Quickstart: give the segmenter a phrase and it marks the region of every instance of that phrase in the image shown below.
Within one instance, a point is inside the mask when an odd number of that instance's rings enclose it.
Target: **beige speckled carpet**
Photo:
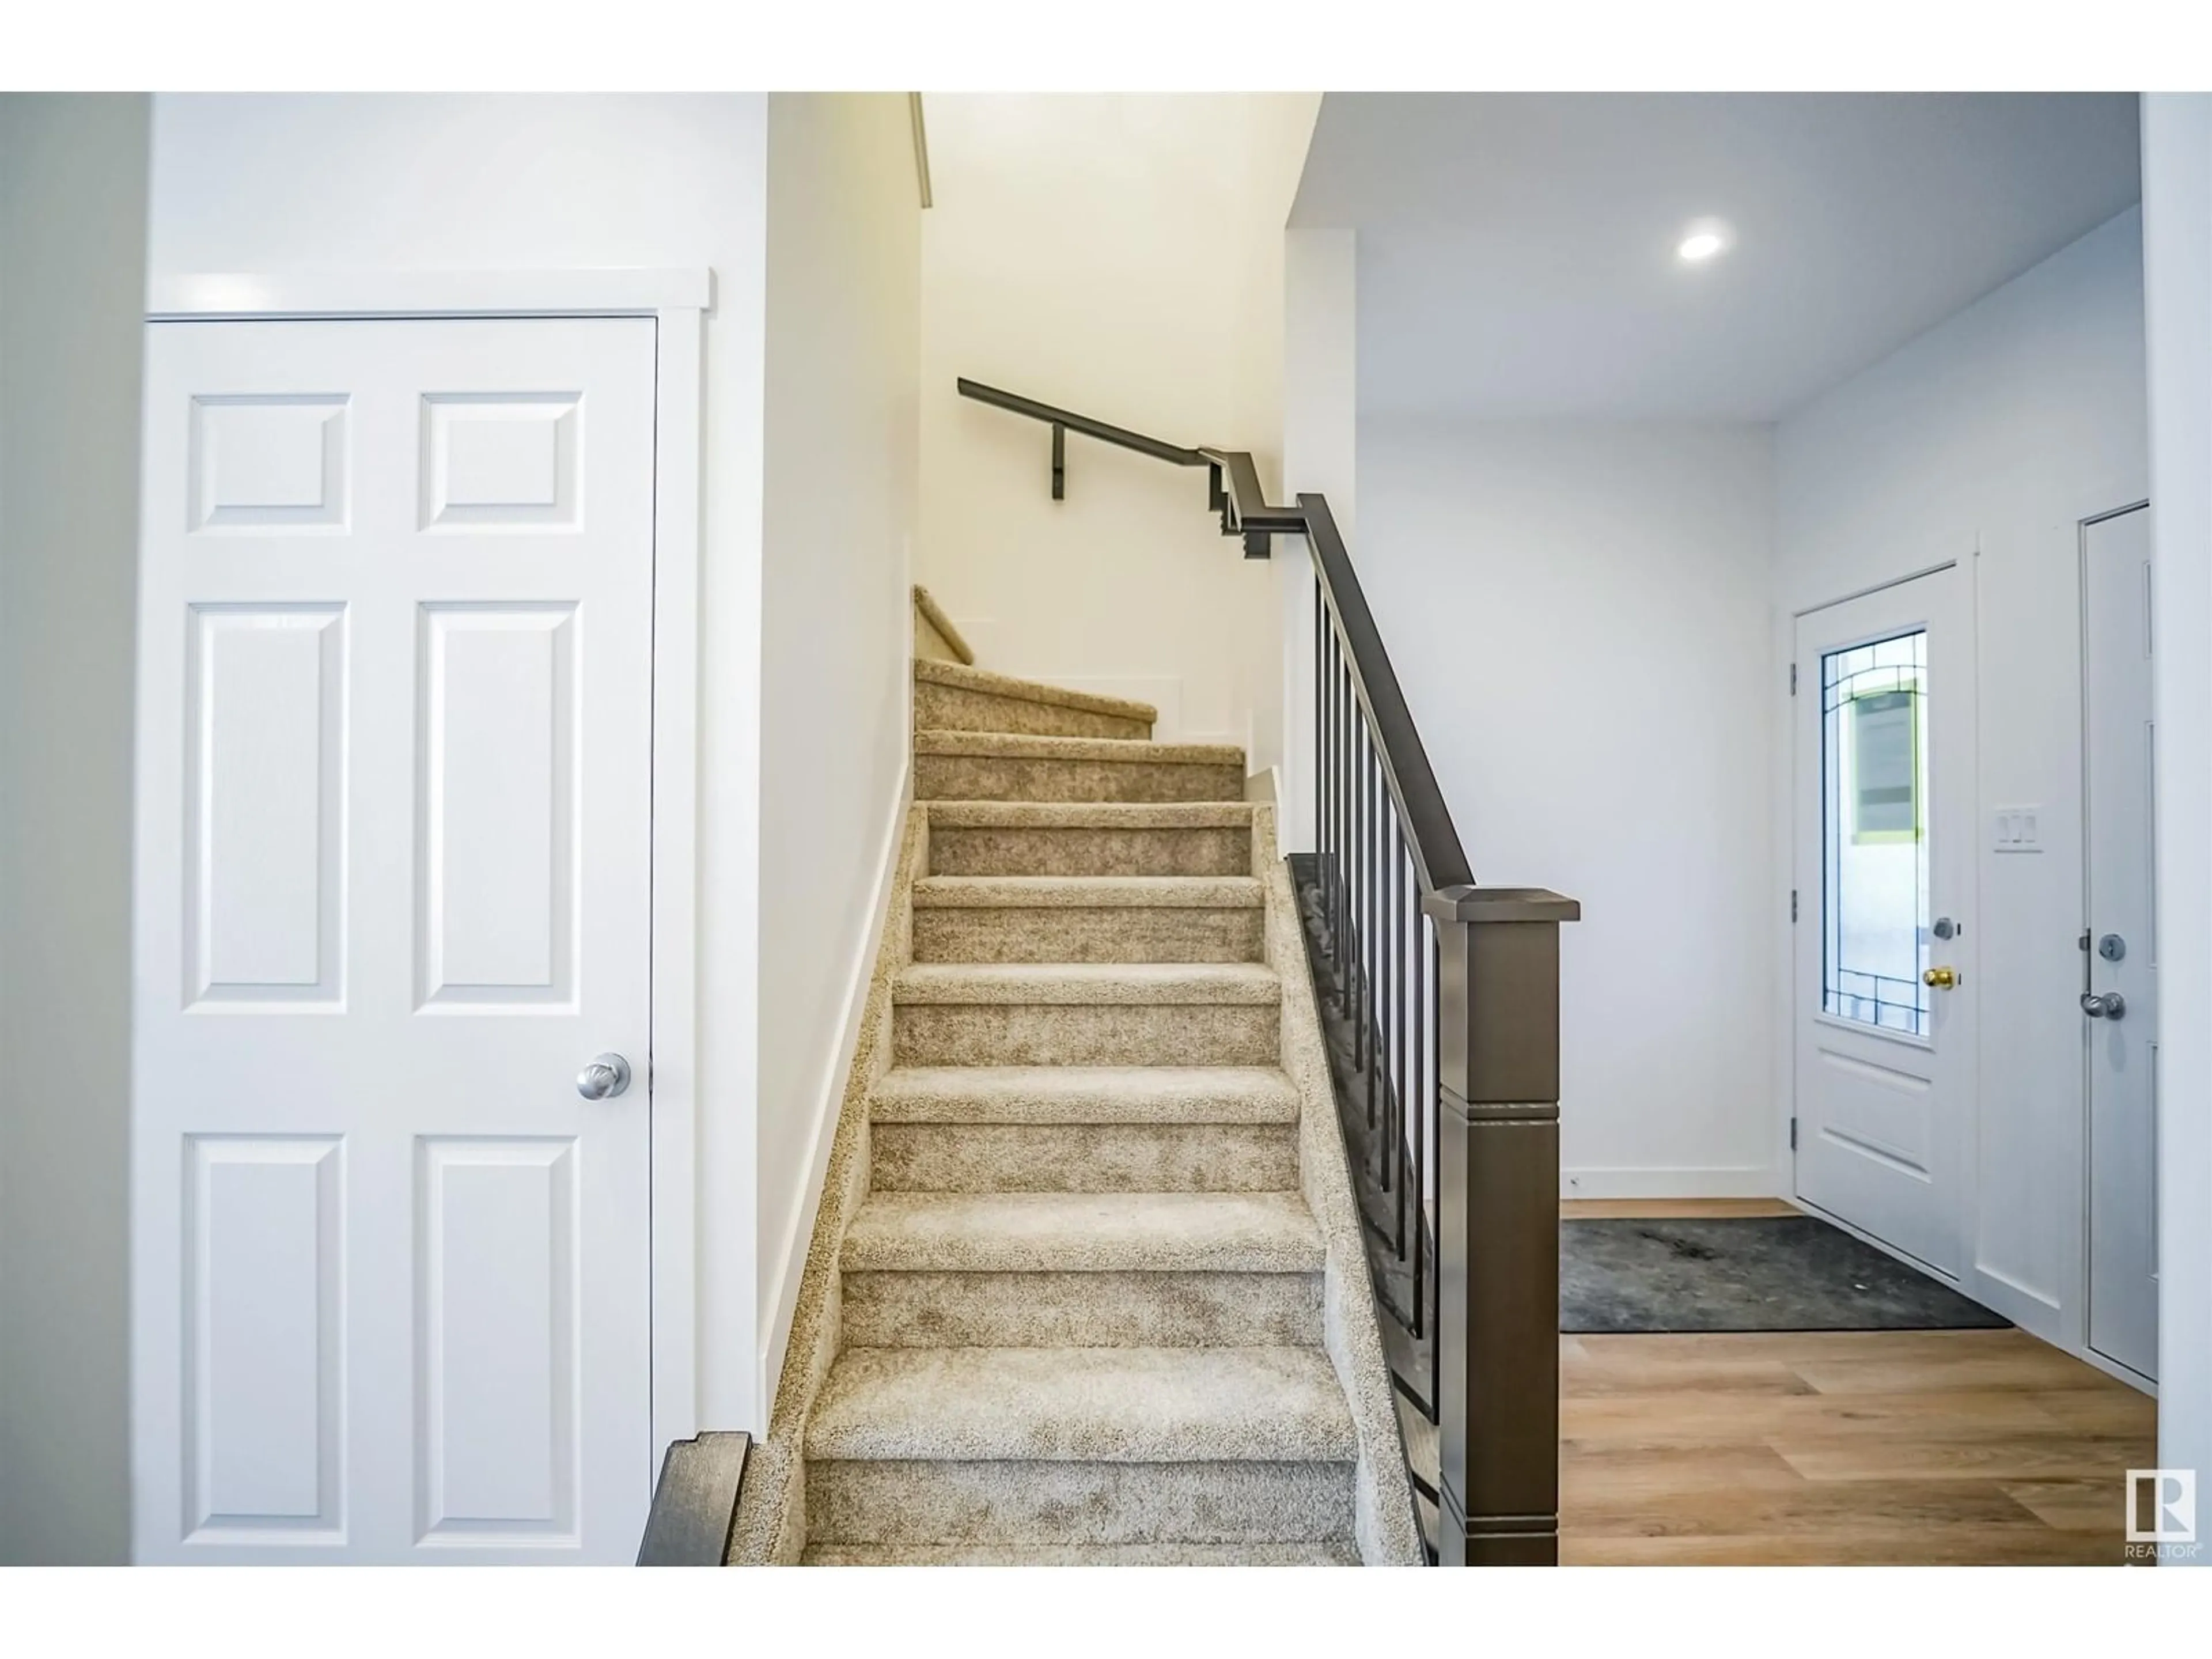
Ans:
[[[1244,755],[1235,748],[1150,742],[1154,710],[939,660],[916,662],[915,796],[927,823],[903,958],[890,981],[889,1062],[868,1089],[866,1186],[836,1245],[836,1352],[804,1416],[803,1559],[809,1564],[1345,1564],[1414,1557],[1396,1440],[1388,1422],[1388,1385],[1346,1384],[1347,1365],[1382,1374],[1372,1334],[1334,1309],[1329,1244],[1309,1201],[1316,1142],[1301,1141],[1301,1091],[1285,1067],[1286,988],[1269,958],[1271,833],[1243,799]],[[1345,1282],[1365,1295],[1355,1253]]]

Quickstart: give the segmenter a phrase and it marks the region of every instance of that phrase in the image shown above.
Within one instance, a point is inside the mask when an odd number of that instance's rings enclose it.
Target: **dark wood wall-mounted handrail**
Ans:
[[[1325,496],[1304,493],[1291,507],[1268,503],[1251,453],[1212,447],[1185,447],[962,377],[956,381],[959,394],[1065,430],[1073,431],[1182,466],[1210,465],[1215,477],[1212,506],[1223,517],[1223,533],[1244,537],[1249,555],[1266,557],[1273,535],[1304,535],[1328,611],[1345,635],[1345,662],[1364,714],[1376,732],[1378,757],[1426,891],[1474,885],[1471,870],[1407,704]],[[1056,448],[1054,482],[1063,475]]]
[[[1409,1468],[1415,1487],[1434,1504],[1433,1552],[1446,1565],[1544,1565],[1557,1561],[1559,1078],[1559,927],[1580,916],[1577,902],[1546,890],[1479,886],[1339,526],[1323,495],[1301,493],[1291,507],[1267,501],[1251,453],[1214,446],[1183,447],[963,378],[959,393],[1051,427],[1053,498],[1065,495],[1065,434],[1072,431],[1180,466],[1209,468],[1209,505],[1249,557],[1268,557],[1274,536],[1303,536],[1316,572],[1312,760],[1315,853],[1291,860],[1304,871],[1301,909],[1323,1012],[1346,1041],[1329,1044],[1337,1096],[1381,1310],[1403,1337],[1390,1347],[1394,1383],[1437,1428],[1434,1466]],[[1388,1288],[1410,1281],[1410,1299]]]
[[[1248,452],[1186,447],[961,376],[955,384],[960,395],[1046,424],[1052,432],[1051,472],[1052,497],[1058,501],[1065,496],[1065,435],[1071,431],[1179,466],[1209,468],[1211,507],[1220,514],[1224,534],[1242,534],[1248,557],[1267,557],[1269,537],[1277,532],[1303,533],[1305,523],[1298,509],[1267,504],[1253,459]]]
[[[1207,465],[1206,457],[1199,450],[1184,447],[962,377],[956,381],[960,395],[1051,425],[1124,447],[1178,465],[1194,467]]]

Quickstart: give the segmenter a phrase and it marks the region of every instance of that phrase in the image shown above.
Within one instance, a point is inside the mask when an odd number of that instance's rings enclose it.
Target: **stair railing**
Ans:
[[[750,1443],[750,1435],[742,1431],[716,1431],[669,1443],[652,1495],[636,1561],[640,1566],[721,1566],[727,1560]]]
[[[1577,902],[1547,890],[1478,885],[1341,535],[1323,495],[1300,493],[1293,507],[1267,503],[1249,452],[1185,447],[962,378],[960,393],[1051,427],[1053,497],[1065,495],[1065,434],[1071,431],[1184,466],[1209,468],[1209,504],[1249,557],[1268,557],[1274,535],[1303,536],[1315,573],[1315,848],[1301,896],[1325,1027],[1334,1038],[1340,1110],[1353,1169],[1395,1384],[1437,1435],[1436,1478],[1413,1472],[1437,1510],[1434,1549],[1443,1565],[1550,1565],[1558,1559],[1559,927],[1580,916]]]

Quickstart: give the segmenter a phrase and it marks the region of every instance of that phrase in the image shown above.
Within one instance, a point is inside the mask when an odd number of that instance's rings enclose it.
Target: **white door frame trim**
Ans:
[[[651,1176],[651,1418],[655,1469],[668,1443],[699,1432],[696,1216],[696,926],[699,574],[702,489],[703,322],[714,299],[711,270],[593,269],[521,272],[366,270],[181,274],[149,282],[147,321],[270,320],[631,316],[656,321],[653,632],[651,1054],[648,1064]]]
[[[2078,1247],[2069,1265],[2074,1278],[2067,1291],[2060,1345],[2087,1364],[2156,1399],[2158,1382],[2094,1349],[2090,1344],[2091,1256],[2094,1244],[2090,1120],[2094,1093],[2088,1053],[2084,1048],[2077,1139],[2075,1150],[2081,1218]],[[2089,906],[2089,801],[2087,757],[2089,737],[2088,532],[2094,526],[2152,507],[2147,492],[2129,500],[2129,486],[2105,490],[2102,500],[2125,500],[2125,504],[2079,513],[2071,523],[2076,548],[2080,641],[2081,746],[2082,829],[2081,922],[2085,947],[2091,922]],[[2157,1167],[2156,1121],[2154,1116],[2154,1182]],[[2154,584],[2149,599],[2154,617],[2157,599]]]

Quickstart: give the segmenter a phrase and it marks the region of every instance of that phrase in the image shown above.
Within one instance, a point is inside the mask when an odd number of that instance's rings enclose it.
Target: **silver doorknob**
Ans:
[[[2100,994],[2083,993],[2080,1000],[2082,1012],[2092,1018],[2106,1018],[2116,1020],[2124,1018],[2126,1006],[2124,998],[2118,991]]]
[[[632,1074],[629,1064],[623,1055],[610,1052],[599,1054],[577,1075],[576,1085],[578,1094],[586,1100],[604,1100],[622,1095],[629,1085]]]

